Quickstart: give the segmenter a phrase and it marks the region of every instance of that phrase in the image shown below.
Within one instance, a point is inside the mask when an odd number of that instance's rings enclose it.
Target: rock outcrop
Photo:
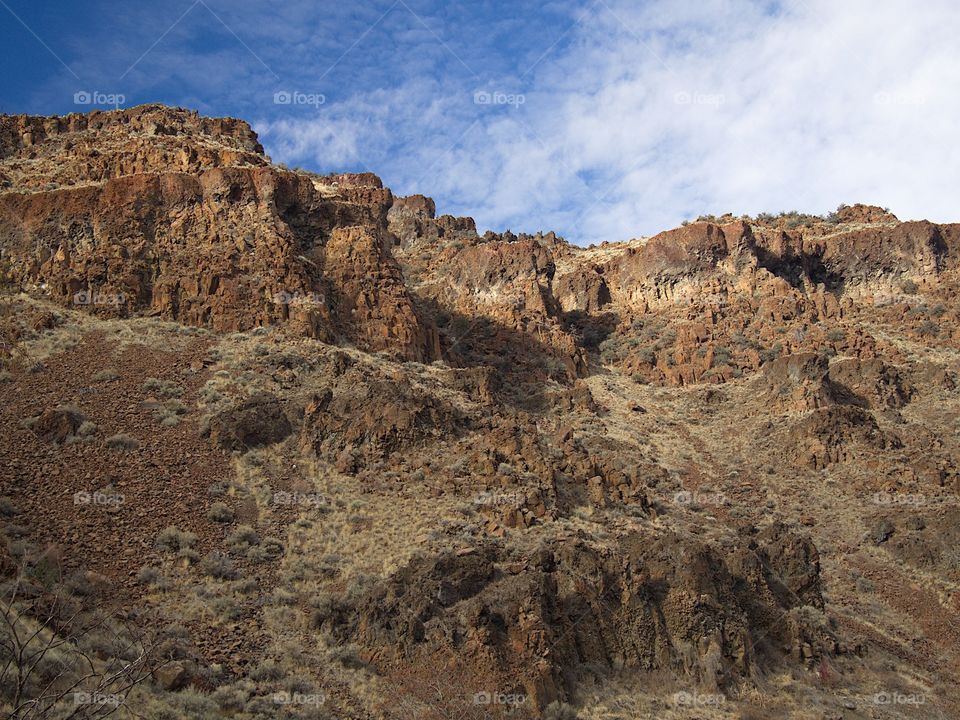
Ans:
[[[890,433],[882,431],[871,412],[855,406],[833,406],[813,411],[795,426],[791,433],[795,448],[795,458],[799,464],[820,470],[833,463],[845,462],[855,459],[858,453],[867,450],[878,450],[902,447],[901,439]]]
[[[821,607],[819,558],[811,542],[773,525],[725,558],[704,545],[669,533],[659,537],[627,536],[613,546],[572,539],[515,559],[493,544],[415,560],[353,600],[333,597],[318,603],[317,626],[346,642],[358,642],[384,668],[399,659],[430,667],[440,681],[448,670],[441,660],[454,651],[504,688],[515,688],[540,710],[553,701],[568,699],[576,682],[602,673],[669,670],[699,687],[722,691],[753,675],[756,655],[771,652],[774,645],[806,645],[808,662],[837,653],[834,639],[809,647],[802,622],[784,623],[783,616],[796,608]]]
[[[282,323],[296,334],[333,341],[339,338],[420,361],[438,357],[439,347],[429,321],[418,314],[385,238],[387,212],[393,197],[374,175],[349,175],[318,178],[269,167],[253,132],[241,121],[201,119],[194,114],[150,107],[59,119],[4,117],[5,165],[17,173],[34,154],[57,156],[59,173],[52,188],[26,193],[33,183],[27,175],[18,180],[18,191],[0,194],[0,225],[11,278],[25,288],[40,288],[56,300],[116,318],[142,313],[225,331]],[[106,164],[95,165],[60,151],[63,144],[85,149]],[[169,144],[194,150],[189,160],[177,163]]]
[[[252,396],[235,406],[221,412],[210,419],[207,429],[207,433],[214,444],[224,449],[232,451],[244,451],[278,442],[290,435],[292,427],[280,400],[270,393],[262,392]]]
[[[396,197],[373,173],[316,174],[271,164],[248,124],[157,106],[62,117],[0,116],[0,256],[5,308],[0,318],[0,481],[0,569],[17,568],[29,538],[59,563],[59,545],[99,566],[126,598],[168,610],[194,632],[198,648],[177,655],[155,685],[213,715],[274,716],[270,692],[310,687],[299,675],[279,676],[272,653],[318,681],[338,718],[567,717],[578,703],[597,716],[683,713],[662,695],[675,685],[735,704],[747,718],[752,697],[768,699],[769,677],[791,678],[779,689],[839,717],[835,687],[846,700],[903,666],[945,695],[956,672],[955,499],[960,487],[956,358],[960,352],[960,226],[904,221],[872,205],[845,206],[827,216],[709,217],[645,238],[581,248],[550,233],[478,232],[473,219],[440,214],[429,196]],[[646,707],[606,696],[638,690],[654,699]],[[477,703],[491,689],[526,705]],[[878,659],[848,657],[868,642]],[[30,576],[46,583],[52,560]],[[231,692],[206,693],[222,681]]]

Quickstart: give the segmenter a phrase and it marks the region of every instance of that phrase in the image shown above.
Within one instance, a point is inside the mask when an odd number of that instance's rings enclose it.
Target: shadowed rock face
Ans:
[[[211,418],[207,433],[214,444],[224,449],[232,451],[242,451],[279,442],[291,434],[292,428],[280,401],[277,397],[269,393],[260,392],[235,406],[219,413]]]
[[[808,605],[821,607],[819,558],[812,542],[775,525],[723,557],[703,544],[670,534],[658,538],[630,534],[614,545],[571,540],[557,547],[539,549],[532,557],[515,558],[494,545],[417,559],[351,603],[337,601],[323,607],[316,619],[320,627],[347,641],[358,641],[383,663],[386,655],[431,664],[454,650],[499,678],[504,688],[518,683],[539,709],[558,699],[564,699],[589,673],[670,671],[704,688],[723,689],[751,676],[756,658],[767,646],[809,644],[811,628],[783,621],[792,609]],[[817,637],[809,659],[835,654],[834,637]]]
[[[893,435],[881,431],[874,416],[868,411],[854,406],[835,406],[814,411],[795,427],[792,433],[796,446],[796,459],[798,463],[819,469],[833,463],[854,459],[854,453],[860,448],[888,449],[902,446],[900,439]]]
[[[811,410],[837,404],[858,406],[870,409],[896,409],[907,405],[914,393],[911,382],[897,369],[886,364],[879,358],[861,361],[855,358],[840,359],[831,363],[826,355],[811,353],[798,353],[779,358],[765,365],[758,378],[758,388],[776,409],[791,411]]]

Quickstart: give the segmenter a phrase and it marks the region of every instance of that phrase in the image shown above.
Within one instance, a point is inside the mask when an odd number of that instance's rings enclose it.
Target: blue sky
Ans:
[[[398,194],[421,192],[435,197],[440,212],[473,215],[481,228],[555,231],[578,243],[624,239],[656,232],[702,213],[751,213],[789,209],[823,213],[841,202],[869,202],[891,207],[900,217],[960,220],[954,208],[960,163],[955,120],[960,110],[960,52],[954,40],[960,21],[960,5],[953,0],[928,0],[921,5],[903,0],[696,0],[597,0],[437,2],[430,0],[311,1],[183,0],[141,4],[104,0],[76,3],[0,0],[1,111],[47,114],[84,111],[122,96],[123,106],[157,101],[251,121],[273,160],[320,171],[373,170]]]

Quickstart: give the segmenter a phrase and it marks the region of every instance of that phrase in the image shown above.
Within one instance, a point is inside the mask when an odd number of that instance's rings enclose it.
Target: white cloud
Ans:
[[[440,210],[474,215],[481,227],[558,230],[576,243],[625,238],[664,229],[700,212],[827,211],[841,202],[871,202],[889,206],[902,217],[953,221],[960,153],[954,135],[960,107],[960,50],[951,36],[960,19],[960,6],[952,0],[932,0],[919,4],[898,0],[796,0],[774,13],[766,2],[622,2],[595,0],[572,12],[571,20],[587,15],[524,81],[503,77],[483,87],[524,94],[527,102],[516,108],[472,104],[474,87],[415,75],[400,87],[361,94],[324,108],[318,118],[295,117],[257,124],[274,159],[328,166],[361,163],[379,172],[397,193],[421,192],[435,196]]]

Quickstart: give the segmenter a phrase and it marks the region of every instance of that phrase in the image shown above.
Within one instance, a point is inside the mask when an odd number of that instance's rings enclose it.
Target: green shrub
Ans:
[[[232,686],[221,686],[212,692],[210,696],[213,701],[223,710],[232,715],[242,711],[249,697],[249,692],[240,687]]]
[[[170,414],[177,415],[183,415],[187,413],[188,409],[184,403],[177,399],[169,399],[163,404],[164,411]]]
[[[277,538],[265,538],[261,544],[249,548],[246,555],[247,559],[253,562],[258,563],[266,562],[280,557],[283,553],[283,545]]]
[[[732,358],[732,354],[730,350],[722,345],[714,348],[713,366],[729,365]]]
[[[226,597],[217,597],[212,600],[210,606],[213,611],[219,618],[229,621],[234,621],[240,618],[242,614],[240,607],[232,598]]]
[[[226,538],[226,543],[234,549],[245,549],[259,544],[260,540],[258,535],[254,529],[248,525],[241,525]]]
[[[154,546],[163,551],[172,552],[178,552],[184,550],[189,549],[196,540],[196,535],[188,531],[183,531],[175,526],[168,526],[159,533]]]
[[[152,377],[148,377],[143,384],[144,391],[155,393],[163,397],[177,397],[183,394],[183,388],[176,384],[170,381],[165,381]]]
[[[127,450],[133,450],[139,448],[139,442],[135,439],[124,433],[118,433],[107,438],[105,442],[107,447],[112,449]]]
[[[260,683],[278,681],[284,677],[285,673],[279,664],[273,659],[268,658],[251,670],[248,676],[256,682]]]
[[[765,363],[767,362],[771,362],[776,359],[781,355],[783,348],[780,343],[777,343],[770,348],[765,349],[761,351],[761,361]]]
[[[656,364],[657,357],[655,352],[650,349],[646,348],[636,352],[636,357],[641,364],[652,366]]]
[[[566,703],[561,701],[555,701],[546,706],[543,716],[544,720],[578,720],[578,714],[573,707]]]
[[[234,512],[229,506],[222,502],[215,502],[210,507],[207,514],[207,518],[215,522],[224,523],[232,522],[234,518]]]
[[[217,551],[212,551],[203,558],[200,564],[200,571],[211,577],[219,579],[234,579],[236,576],[236,569],[231,559],[224,554]]]
[[[145,565],[140,568],[137,574],[137,580],[140,584],[148,587],[163,584],[164,579],[159,569],[155,567]]]

